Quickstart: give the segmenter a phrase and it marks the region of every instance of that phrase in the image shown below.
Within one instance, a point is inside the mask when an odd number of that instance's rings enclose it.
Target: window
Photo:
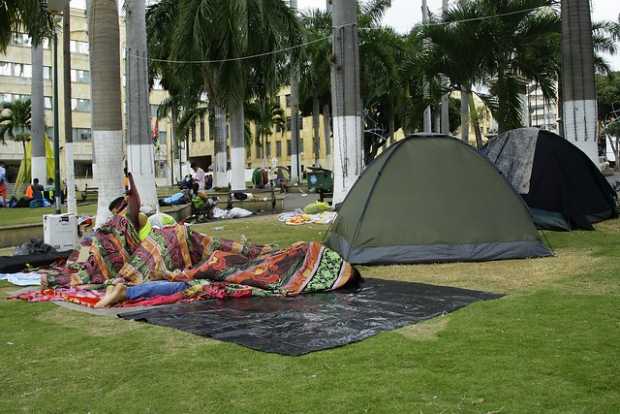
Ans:
[[[17,77],[30,78],[32,77],[32,66],[29,64],[27,64],[13,63],[13,76]]]
[[[154,78],[153,81],[153,90],[162,90],[164,89],[162,85],[161,84],[161,79],[159,78]]]
[[[158,111],[159,107],[160,106],[151,104],[150,107],[150,113],[152,118],[156,118],[158,115]]]
[[[196,130],[195,125],[191,127],[190,126],[191,134],[191,138],[192,142],[196,142]]]
[[[205,140],[205,124],[204,117],[201,117],[200,122],[200,141],[204,142]]]
[[[288,109],[291,105],[291,96],[292,95],[289,94],[285,95],[286,105],[286,106]]]
[[[14,33],[11,40],[11,45],[16,46],[26,47],[30,47],[32,43],[30,38],[27,34],[23,33]]]
[[[276,157],[281,157],[282,155],[282,142],[280,141],[276,141]]]
[[[86,99],[74,98],[73,97],[71,101],[72,103],[72,110],[75,112],[90,112],[91,108],[90,107],[90,100]]]
[[[74,161],[74,173],[76,178],[89,178],[93,177],[92,165],[92,161]]]
[[[12,76],[12,64],[8,62],[0,62],[0,75],[5,76]]]
[[[89,141],[92,139],[92,133],[90,128],[73,128],[72,131],[72,138],[74,142],[78,142]]]
[[[258,158],[262,158],[262,150],[261,145],[258,140],[256,140],[255,145],[255,149],[256,157]]]
[[[52,78],[52,70],[51,66],[43,66],[43,79],[46,80],[51,80]]]
[[[160,145],[168,143],[167,142],[167,132],[165,131],[159,131],[159,138],[158,136],[159,143]]]
[[[290,131],[292,126],[292,117],[288,117],[286,121],[286,127],[288,131]],[[298,124],[300,132],[302,129],[303,131],[303,117],[300,115],[298,118]]]
[[[5,76],[12,76],[17,77],[32,78],[32,68],[30,64],[25,64],[10,62],[0,62],[0,75]]]
[[[19,100],[24,101],[29,100],[31,99],[31,95],[23,94],[1,93],[0,94],[0,102],[3,103],[9,103],[14,102]]]
[[[292,147],[291,140],[287,140],[287,154],[289,157],[292,153]]]
[[[89,71],[73,69],[71,71],[71,81],[75,83],[89,83],[90,81],[90,73]]]
[[[53,127],[47,127],[46,132],[47,136],[51,138],[53,138],[55,133],[55,131]]]
[[[53,108],[53,104],[52,97],[46,97],[48,96],[44,97],[44,109],[48,110],[52,110]]]
[[[85,54],[89,54],[89,46],[87,42],[84,42],[71,40],[70,43],[70,51],[73,53]]]
[[[304,151],[304,143],[303,138],[300,138],[299,142],[299,146],[298,151],[299,153],[303,153]]]
[[[271,143],[268,141],[266,141],[266,155],[268,158],[271,157]]]

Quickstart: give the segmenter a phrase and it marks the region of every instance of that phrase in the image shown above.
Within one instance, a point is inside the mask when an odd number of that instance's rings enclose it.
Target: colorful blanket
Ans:
[[[161,297],[124,305],[139,305],[168,303],[216,298],[280,295],[292,296],[303,293],[332,290],[343,286],[357,276],[354,268],[336,253],[317,242],[299,242],[285,249],[278,249],[274,246],[252,244],[245,241],[239,242],[215,238],[193,231],[189,227],[182,225],[169,226],[153,230],[151,235],[141,243],[133,226],[124,217],[115,217],[96,232],[89,248],[87,260],[79,261],[73,258],[63,267],[56,267],[40,271],[41,275],[42,291],[24,294],[16,298],[33,301],[52,300],[68,300],[90,306],[94,304],[101,294],[92,288],[101,289],[107,285],[120,283],[134,285],[154,280],[184,281],[190,283],[190,288],[173,298]]]

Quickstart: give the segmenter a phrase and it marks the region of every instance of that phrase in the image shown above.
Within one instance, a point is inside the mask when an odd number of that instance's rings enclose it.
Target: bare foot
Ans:
[[[123,284],[115,285],[111,291],[106,290],[106,294],[103,299],[100,300],[94,307],[98,309],[103,308],[110,307],[126,299],[126,288]]]

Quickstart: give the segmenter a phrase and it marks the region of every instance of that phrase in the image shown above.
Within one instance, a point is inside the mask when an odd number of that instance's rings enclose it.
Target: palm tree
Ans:
[[[139,189],[142,203],[147,209],[154,211],[158,209],[158,203],[155,179],[153,143],[150,132],[149,88],[145,9],[145,0],[127,0],[125,4],[126,24],[126,65],[127,135],[128,139],[127,152],[128,169],[132,174],[135,182]]]
[[[46,184],[47,174],[44,135],[45,134],[44,91],[43,64],[43,47],[40,45],[31,47],[31,61],[32,65],[31,88],[31,100],[32,116],[31,125],[32,153],[31,163],[32,179],[37,178],[41,182]]]
[[[320,154],[320,115],[323,115],[324,125],[329,125],[331,95],[330,74],[330,67],[331,45],[327,38],[331,35],[331,17],[329,13],[316,9],[302,14],[301,18],[306,43],[312,42],[303,51],[300,67],[300,108],[303,115],[311,114],[313,127],[313,149],[316,165]],[[326,155],[329,155],[331,150],[329,135],[325,134]]]
[[[96,226],[101,226],[111,216],[108,207],[109,203],[123,193],[123,152],[121,102],[120,55],[119,23],[118,10],[116,1],[104,0],[92,0],[90,4],[89,16],[89,31],[92,107],[92,125],[94,146],[97,162],[97,168],[95,172],[95,180],[99,190]]]
[[[32,113],[30,100],[18,100],[11,103],[4,103],[0,105],[0,143],[6,145],[6,138],[22,143],[24,157],[26,157],[26,144],[31,138],[30,130],[32,125]]]
[[[71,104],[72,91],[71,80],[71,66],[70,37],[71,29],[70,6],[70,2],[66,2],[65,8],[63,14],[63,33],[68,34],[63,37],[63,73],[64,77],[63,82],[64,106],[65,146],[64,150],[65,158],[65,176],[67,192],[67,211],[71,214],[77,214],[77,207],[75,177],[73,149],[73,139],[72,135],[73,129],[73,120]]]
[[[146,13],[146,25],[148,54],[152,60],[148,66],[150,86],[157,79],[170,96],[159,105],[158,114],[159,119],[167,116],[171,119],[172,133],[169,141],[171,151],[177,154],[171,157],[171,171],[174,171],[174,166],[182,160],[180,148],[180,141],[185,133],[179,130],[179,122],[185,111],[193,111],[197,104],[202,88],[202,77],[199,71],[188,71],[183,73],[184,77],[178,76],[176,66],[166,61],[170,55],[173,44],[173,37],[174,31],[168,28],[175,26],[179,11],[177,0],[163,0],[148,7]],[[182,180],[182,169],[179,164],[177,180]]]
[[[46,33],[42,28],[49,27],[50,21],[45,14],[42,9],[40,0],[0,0],[0,53],[4,53],[11,40],[13,32],[25,29],[33,41],[33,45],[39,45]]]
[[[598,166],[597,120],[596,109],[597,111],[596,92],[594,77],[594,50],[589,2],[574,0],[562,0],[562,36],[561,40],[562,74],[562,116],[564,137],[584,151]]]
[[[551,6],[555,3],[551,0],[506,0],[501,2],[486,0],[466,0],[457,3],[443,15],[443,20],[449,24],[430,26],[421,32],[432,40],[426,63],[428,71],[445,74],[451,80],[451,89],[459,88],[464,96],[462,103],[463,111],[468,111],[469,94],[473,84],[483,81],[489,85],[493,99],[488,100],[501,131],[522,126],[522,91],[528,82],[534,81],[539,85],[546,99],[553,100],[556,94],[557,75],[559,68],[558,50],[560,21],[557,13]],[[469,120],[468,116],[463,118],[464,123]]]
[[[254,136],[260,150],[256,155],[262,159],[263,168],[266,166],[267,156],[266,146],[270,144],[268,140],[274,132],[284,134],[286,127],[285,113],[280,106],[276,104],[275,100],[272,98],[246,103],[245,107],[246,123],[253,122],[255,130]]]
[[[247,94],[250,78],[260,73],[263,84],[268,85],[274,83],[276,68],[285,63],[285,56],[278,54],[268,54],[248,60],[237,60],[245,56],[258,55],[295,44],[299,38],[299,25],[294,14],[282,0],[182,0],[179,5],[180,11],[176,27],[172,57],[176,59],[207,61],[200,65],[206,91],[216,111],[216,152],[215,186],[222,186],[225,175],[225,168],[219,155],[225,152],[224,109],[228,110],[230,117],[232,141],[231,155],[232,161],[232,190],[245,189],[244,101],[248,98]],[[195,68],[180,68],[180,73],[184,73]]]

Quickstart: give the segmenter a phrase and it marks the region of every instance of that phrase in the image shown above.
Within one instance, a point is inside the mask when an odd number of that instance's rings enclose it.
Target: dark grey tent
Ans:
[[[489,142],[482,152],[498,169],[521,195],[529,207],[535,224],[540,228],[559,230],[585,229],[593,230],[592,224],[603,220],[617,217],[616,206],[616,193],[594,163],[576,146],[567,140],[551,132],[534,128],[522,128],[505,132]]]
[[[454,138],[438,135],[411,136],[394,144],[368,165],[340,206],[338,217],[327,236],[326,244],[354,264],[417,263],[455,261],[478,261],[547,256],[551,254],[541,241],[524,202],[490,162],[469,146]]]

